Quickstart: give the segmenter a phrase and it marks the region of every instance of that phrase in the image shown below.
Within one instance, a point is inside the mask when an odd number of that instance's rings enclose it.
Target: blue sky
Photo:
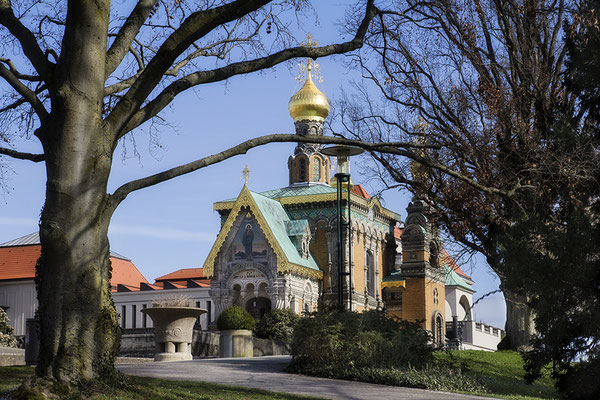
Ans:
[[[180,268],[201,267],[219,230],[219,217],[212,207],[213,202],[236,196],[243,186],[242,170],[247,163],[251,171],[249,182],[250,189],[258,192],[288,185],[287,160],[296,144],[289,143],[267,145],[221,163],[132,194],[127,198],[114,215],[109,234],[112,249],[130,258],[149,281]],[[216,83],[182,94],[162,116],[172,125],[159,130],[159,148],[151,146],[147,127],[134,134],[139,157],[132,157],[132,144],[127,144],[129,158],[123,159],[121,148],[115,156],[109,188],[111,192],[125,182],[218,152],[249,138],[272,133],[293,133],[294,124],[287,110],[288,99],[302,84],[295,80],[298,70],[296,60],[267,71],[231,79],[226,84]],[[44,199],[44,165],[15,160],[8,163],[15,173],[8,173],[7,183],[12,189],[0,199],[0,243],[35,231]],[[333,104],[352,79],[360,79],[355,71],[347,71],[343,65],[343,56],[319,60],[323,83],[316,83]],[[333,22],[344,17],[345,7],[336,1],[318,5],[319,23],[311,19],[305,26],[322,45],[335,40],[337,30]],[[474,299],[498,287],[498,280],[479,256],[462,268],[476,280]],[[475,318],[499,327],[504,327],[505,311],[502,295],[494,295],[479,303],[475,309]],[[405,217],[409,195],[398,191],[384,193],[384,205]],[[371,192],[375,189],[360,172],[364,161],[359,157],[352,161],[353,180]],[[18,150],[41,152],[39,143],[23,141],[15,144]]]

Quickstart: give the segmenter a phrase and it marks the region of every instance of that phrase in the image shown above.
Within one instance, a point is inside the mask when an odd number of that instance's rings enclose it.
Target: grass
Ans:
[[[128,376],[129,383],[120,389],[112,389],[103,393],[94,390],[92,397],[88,392],[81,396],[69,397],[69,399],[78,398],[92,398],[100,400],[116,399],[123,400],[135,400],[139,399],[150,400],[261,400],[273,399],[286,400],[317,399],[313,397],[271,392],[258,389],[250,389],[224,385],[210,383],[181,381]],[[0,367],[0,399],[8,396],[10,392],[18,387],[22,381],[34,373],[34,369],[30,367]]]
[[[530,385],[526,384],[523,378],[524,374],[522,359],[519,354],[513,351],[486,352],[482,351],[467,350],[465,351],[435,352],[437,360],[446,361],[455,366],[460,366],[466,374],[475,377],[490,391],[486,395],[514,400],[551,399],[559,398],[550,378],[546,376]]]

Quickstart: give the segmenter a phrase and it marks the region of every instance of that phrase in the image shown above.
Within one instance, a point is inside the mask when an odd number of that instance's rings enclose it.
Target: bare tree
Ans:
[[[296,45],[284,28],[289,20],[309,6],[307,0],[216,0],[178,1],[138,0],[130,11],[124,14],[107,0],[54,2],[0,0],[0,35],[3,45],[0,74],[6,84],[1,97],[0,116],[3,143],[18,134],[30,136],[41,143],[43,154],[30,154],[9,146],[0,148],[1,156],[44,163],[47,175],[46,198],[40,222],[42,254],[37,267],[37,283],[42,341],[37,375],[52,378],[67,384],[96,377],[107,364],[111,368],[119,343],[117,316],[111,299],[108,227],[115,209],[132,192],[198,169],[273,140],[298,140],[292,135],[254,139],[223,152],[161,173],[124,184],[113,193],[106,192],[114,152],[120,139],[129,134],[134,135],[144,123],[153,119],[182,92],[204,84],[226,80],[234,76],[262,70],[296,57],[316,58],[358,49],[375,11],[371,0],[365,3],[355,23],[353,38],[346,42],[311,48]],[[263,46],[264,32],[275,35],[272,47]]]
[[[565,53],[563,19],[574,10],[575,4],[559,0],[470,0],[466,1],[440,0],[427,1],[406,0],[381,4],[360,54],[353,61],[362,68],[365,78],[374,84],[382,98],[381,102],[362,86],[356,86],[361,95],[341,102],[340,114],[344,129],[340,134],[372,142],[398,140],[427,144],[429,148],[409,159],[381,153],[371,153],[379,164],[383,179],[389,187],[407,187],[417,195],[425,198],[439,211],[438,218],[451,235],[464,245],[485,255],[490,266],[498,274],[507,305],[506,331],[513,347],[527,345],[533,330],[533,318],[526,295],[511,284],[505,257],[507,232],[515,222],[524,220],[535,213],[550,213],[558,195],[556,188],[583,177],[593,166],[592,148],[580,128],[588,122],[588,113],[580,107],[574,95],[564,85]],[[418,159],[420,167],[411,163]]]

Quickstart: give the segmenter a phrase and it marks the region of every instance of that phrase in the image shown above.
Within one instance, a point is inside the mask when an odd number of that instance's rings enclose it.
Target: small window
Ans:
[[[299,162],[299,181],[302,182],[306,181],[306,162],[304,158],[301,158]]]
[[[147,328],[147,314],[142,312],[142,326],[143,328]],[[142,305],[142,309],[146,309],[148,305],[144,304]]]
[[[126,327],[126,317],[127,313],[126,311],[127,309],[125,305],[122,306],[121,315],[121,325],[122,329],[125,329]]]
[[[320,180],[320,161],[318,158],[314,158],[313,171],[313,181],[317,182],[318,181]]]
[[[366,256],[366,263],[367,271],[366,282],[367,292],[369,296],[375,296],[375,270],[374,259],[373,255],[371,251],[367,251]]]
[[[137,312],[136,314],[137,309],[136,305],[132,305],[131,325],[131,328],[137,328],[136,324],[137,316]]]
[[[433,293],[433,301],[435,305],[439,304],[439,293],[437,288],[434,288]]]

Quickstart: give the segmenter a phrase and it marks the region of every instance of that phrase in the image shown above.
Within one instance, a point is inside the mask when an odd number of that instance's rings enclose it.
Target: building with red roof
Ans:
[[[25,322],[26,318],[32,318],[37,307],[37,302],[34,281],[36,264],[41,252],[41,247],[38,233],[34,233],[0,244],[0,305],[7,309],[8,318],[15,329],[15,335],[19,336],[25,333]],[[119,285],[125,285],[129,287],[139,288],[141,282],[148,283],[146,279],[130,259],[111,251],[110,257],[113,269],[111,283],[114,293]]]

